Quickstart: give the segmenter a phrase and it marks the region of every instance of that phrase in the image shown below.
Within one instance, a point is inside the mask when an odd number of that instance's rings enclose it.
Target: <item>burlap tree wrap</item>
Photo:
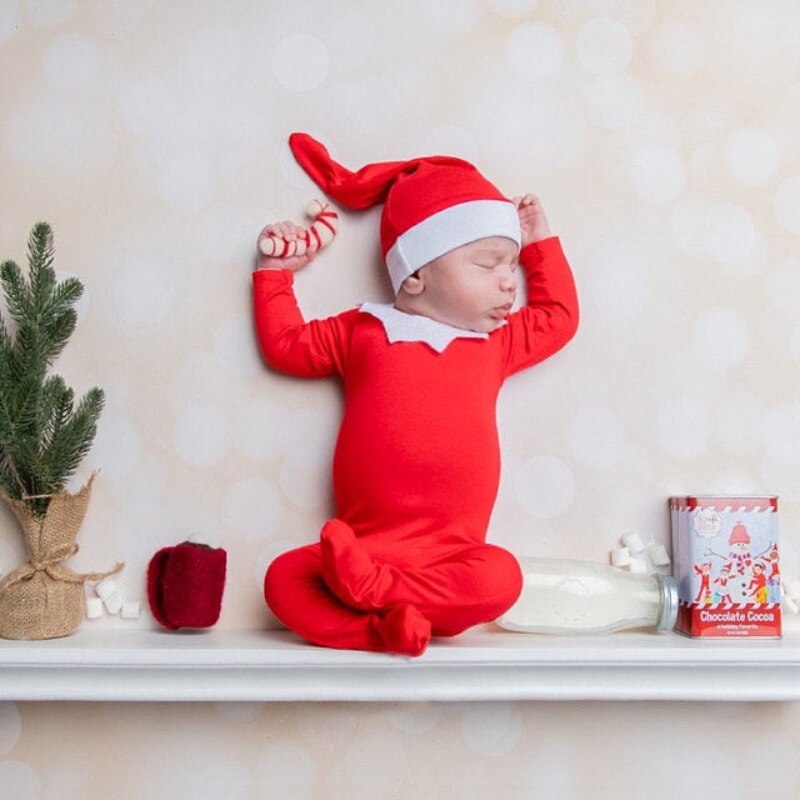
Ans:
[[[41,517],[34,516],[24,501],[13,499],[0,491],[0,496],[11,509],[21,525],[28,555],[28,563],[6,576],[0,583],[0,638],[38,640],[70,635],[78,628],[85,615],[85,595],[83,585],[86,580],[97,580],[120,571],[125,564],[117,564],[113,570],[101,573],[76,573],[58,563],[76,554],[78,550],[76,539],[87,509],[95,474],[75,496],[64,491],[52,496],[46,514]]]

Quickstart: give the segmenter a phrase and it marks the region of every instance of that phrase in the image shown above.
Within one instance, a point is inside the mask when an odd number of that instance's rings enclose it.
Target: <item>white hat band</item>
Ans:
[[[401,234],[386,255],[386,262],[394,291],[398,293],[404,280],[418,269],[434,259],[458,247],[489,236],[501,236],[513,240],[519,248],[521,241],[521,233],[517,209],[510,201],[496,200],[475,200],[453,205],[426,218]]]

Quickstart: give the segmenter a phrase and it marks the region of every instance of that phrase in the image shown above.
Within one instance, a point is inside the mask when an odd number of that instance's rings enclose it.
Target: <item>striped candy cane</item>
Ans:
[[[293,256],[301,256],[305,254],[311,241],[315,241],[319,250],[331,242],[337,233],[339,220],[338,213],[328,204],[314,199],[307,204],[305,211],[306,216],[314,220],[311,226],[303,230],[296,240],[288,241],[276,235],[267,235],[260,239],[259,248],[264,255],[281,258]]]

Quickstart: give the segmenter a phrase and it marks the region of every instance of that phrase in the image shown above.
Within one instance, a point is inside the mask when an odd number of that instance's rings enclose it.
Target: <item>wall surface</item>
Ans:
[[[74,565],[89,570],[127,562],[120,581],[128,598],[141,598],[144,567],[155,549],[187,538],[220,543],[229,551],[229,583],[220,626],[244,629],[269,622],[260,594],[264,570],[276,553],[313,540],[331,508],[329,466],[341,403],[336,384],[293,380],[267,371],[257,353],[250,322],[250,277],[257,233],[268,220],[296,218],[317,190],[293,162],[285,140],[292,129],[312,132],[347,166],[445,151],[475,161],[507,194],[538,193],[574,267],[582,304],[582,330],[563,353],[506,383],[498,409],[504,474],[489,537],[517,553],[604,560],[626,529],[663,543],[669,537],[665,497],[678,492],[773,492],[780,495],[784,574],[799,575],[797,527],[800,522],[800,16],[792,0],[455,0],[388,2],[197,2],[0,0],[0,256],[24,264],[27,233],[39,218],[55,227],[58,271],[79,276],[86,286],[78,327],[56,369],[78,393],[99,384],[108,395],[96,442],[73,485],[101,468]],[[622,704],[289,705],[0,704],[0,785],[4,797],[381,798],[563,797],[666,798],[705,793],[733,798],[798,796],[798,712],[796,705]],[[343,214],[339,238],[297,281],[300,301],[308,316],[328,315],[366,300],[390,300],[377,246],[377,211]],[[12,519],[5,511],[0,519],[0,572],[14,568],[24,555]],[[146,615],[138,622],[103,619],[95,626],[152,625]]]

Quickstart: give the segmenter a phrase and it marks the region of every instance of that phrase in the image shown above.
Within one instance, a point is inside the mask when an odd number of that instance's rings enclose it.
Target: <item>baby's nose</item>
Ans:
[[[510,272],[501,276],[500,285],[502,290],[507,291],[516,291],[517,285],[517,277],[515,273],[510,273]]]

